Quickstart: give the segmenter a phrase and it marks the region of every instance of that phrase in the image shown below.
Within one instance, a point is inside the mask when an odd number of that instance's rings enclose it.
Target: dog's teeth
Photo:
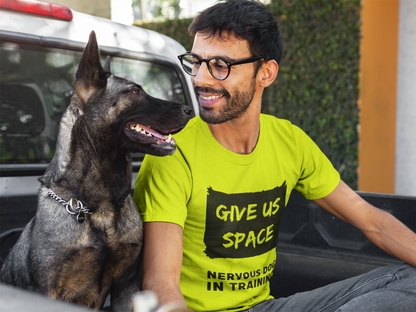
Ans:
[[[136,126],[132,125],[129,127],[133,130],[138,131],[136,132],[141,132],[142,130],[140,126],[138,125],[134,125]]]
[[[171,134],[169,134],[168,139],[167,137],[166,142],[171,143],[172,139]]]

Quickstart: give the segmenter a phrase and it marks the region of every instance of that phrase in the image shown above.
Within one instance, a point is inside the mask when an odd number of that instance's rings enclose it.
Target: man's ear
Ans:
[[[275,60],[270,60],[266,62],[260,67],[258,74],[260,86],[264,88],[267,87],[273,83],[277,76],[279,68],[279,66]]]

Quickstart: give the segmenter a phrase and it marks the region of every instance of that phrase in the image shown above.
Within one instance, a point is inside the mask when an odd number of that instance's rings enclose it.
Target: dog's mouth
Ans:
[[[131,123],[126,125],[125,129],[126,133],[129,137],[133,137],[137,141],[142,144],[154,144],[159,146],[161,145],[165,145],[176,146],[176,141],[170,136],[182,129],[164,130],[155,130],[150,128],[150,127],[135,123]],[[166,134],[167,136],[163,136]]]

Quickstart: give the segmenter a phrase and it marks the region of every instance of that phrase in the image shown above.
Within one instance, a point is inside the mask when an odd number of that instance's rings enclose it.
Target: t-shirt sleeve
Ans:
[[[301,165],[300,176],[295,188],[298,191],[307,199],[311,200],[323,198],[331,193],[336,188],[340,181],[340,176],[337,170],[333,166],[331,162],[313,141],[313,140],[300,129],[295,126],[295,130],[297,138],[299,160]]]
[[[146,155],[138,174],[135,185],[134,195],[134,199],[144,222],[150,222],[154,221],[175,223],[183,227],[187,216],[187,209],[186,205],[190,196],[191,184],[191,175],[188,166],[178,148],[172,156],[159,157]]]

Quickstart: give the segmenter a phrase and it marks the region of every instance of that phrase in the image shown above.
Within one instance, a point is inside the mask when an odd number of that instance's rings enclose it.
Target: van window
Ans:
[[[70,102],[74,87],[75,75],[81,56],[82,52],[40,47],[30,45],[2,42],[0,48],[0,164],[21,164],[28,163],[32,164],[49,163],[54,155],[56,140],[61,116]],[[185,104],[185,98],[181,83],[177,74],[173,68],[164,65],[133,59],[118,57],[111,57],[111,71],[116,75],[130,80],[142,85],[143,89],[152,96]],[[133,161],[142,160],[143,154],[133,154]],[[102,65],[106,57],[102,56]]]

